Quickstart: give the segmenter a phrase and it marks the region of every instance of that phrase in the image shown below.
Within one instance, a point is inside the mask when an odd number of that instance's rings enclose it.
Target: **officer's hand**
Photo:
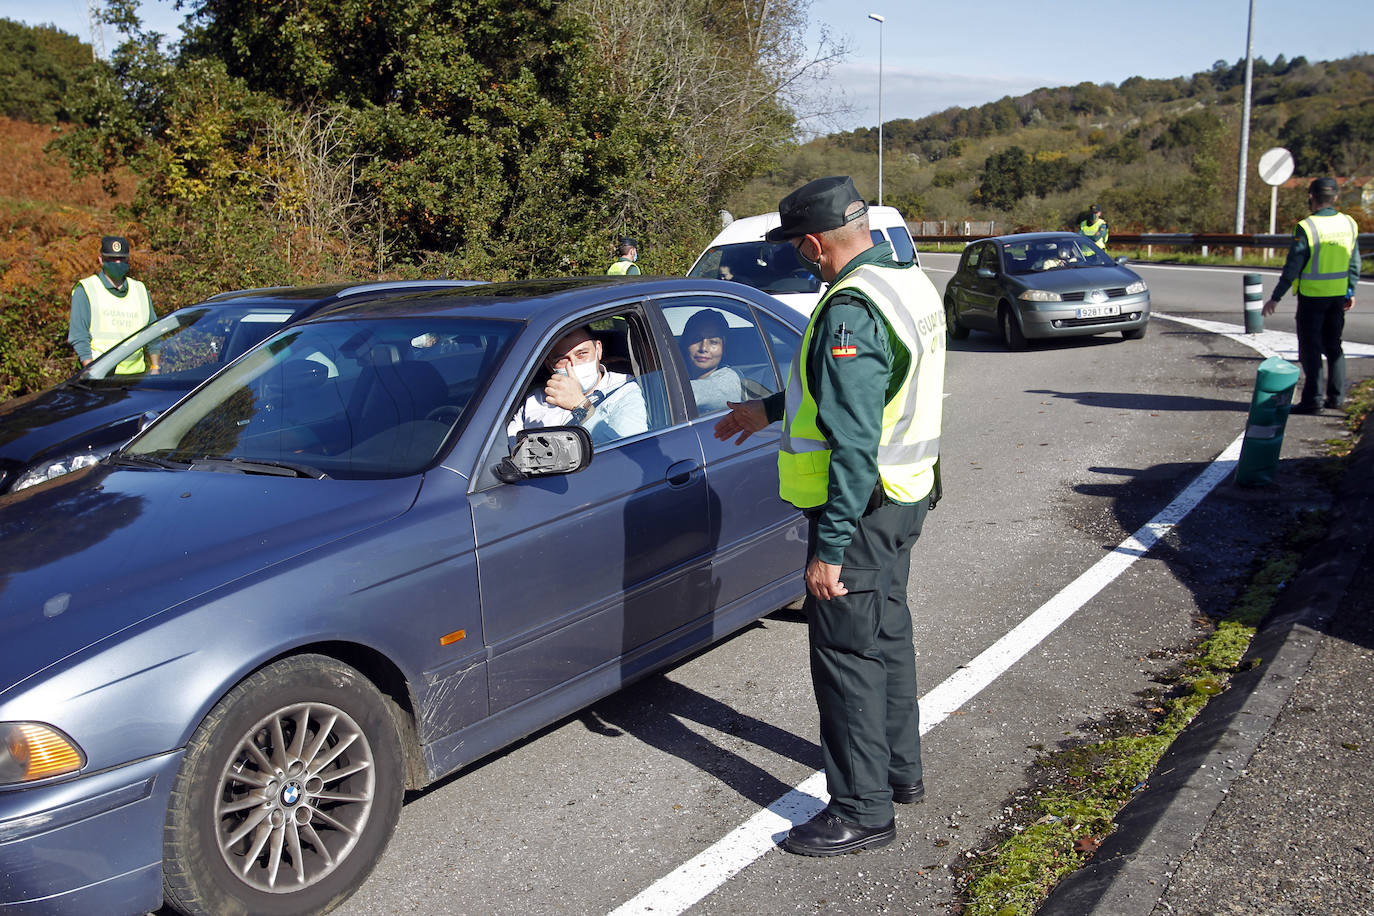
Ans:
[[[1354,297],[1352,296],[1345,301],[1344,308],[1345,311],[1349,311],[1354,307],[1355,301]]]
[[[808,564],[805,575],[807,591],[819,600],[827,600],[847,594],[847,588],[839,579],[843,566],[830,564],[813,557]]]
[[[546,384],[544,395],[546,401],[564,409],[571,410],[579,406],[586,398],[579,382],[569,375],[553,374]]]
[[[714,429],[714,435],[718,440],[725,441],[738,434],[735,444],[742,444],[750,435],[768,426],[768,420],[762,400],[752,400],[738,403],[726,401],[731,412],[718,421]]]
[[[1266,317],[1272,315],[1276,311],[1278,303],[1277,300],[1271,298],[1262,306],[1262,315]]]

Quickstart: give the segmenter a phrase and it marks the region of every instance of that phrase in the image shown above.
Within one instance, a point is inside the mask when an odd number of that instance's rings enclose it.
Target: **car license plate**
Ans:
[[[1077,318],[1093,318],[1111,316],[1116,316],[1120,314],[1120,305],[1109,304],[1107,305],[1097,305],[1081,307],[1077,309]]]

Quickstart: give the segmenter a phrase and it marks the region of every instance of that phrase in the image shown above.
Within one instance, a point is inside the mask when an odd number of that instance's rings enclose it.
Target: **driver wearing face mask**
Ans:
[[[98,272],[81,280],[72,290],[68,341],[72,346],[84,367],[113,346],[157,319],[146,288],[142,282],[127,276],[130,265],[130,247],[127,238],[106,235],[101,241],[101,266]],[[158,373],[157,353],[140,350],[119,364],[114,371],[118,374]]]
[[[648,425],[644,399],[637,383],[627,375],[608,370],[602,364],[602,344],[584,327],[579,327],[560,338],[545,361],[550,375],[542,390],[528,396],[508,426],[508,435],[513,443],[516,433],[523,429],[573,425],[583,426],[597,445],[647,431]]]

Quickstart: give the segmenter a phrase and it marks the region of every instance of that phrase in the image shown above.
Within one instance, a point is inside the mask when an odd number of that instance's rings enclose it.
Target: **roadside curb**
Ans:
[[[1362,435],[1336,493],[1327,538],[1307,552],[1297,572],[1252,642],[1229,689],[1212,700],[1166,752],[1141,794],[1124,807],[1116,819],[1118,827],[1103,843],[1093,860],[1061,881],[1037,913],[1041,916],[1079,916],[1096,912],[1113,916],[1147,916],[1154,911],[1181,861],[1189,855],[1236,779],[1242,774],[1288,702],[1323,639],[1325,627],[1340,606],[1374,537],[1374,456],[1374,428],[1367,419]]]

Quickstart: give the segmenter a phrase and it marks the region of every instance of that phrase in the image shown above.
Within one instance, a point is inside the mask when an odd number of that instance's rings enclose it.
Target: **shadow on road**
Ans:
[[[1226,399],[1183,396],[1152,393],[1091,391],[1070,392],[1046,389],[1028,389],[1027,393],[1045,395],[1056,398],[1072,400],[1081,405],[1111,409],[1178,412],[1189,411],[1220,411],[1241,412],[1248,411],[1249,404]]]

